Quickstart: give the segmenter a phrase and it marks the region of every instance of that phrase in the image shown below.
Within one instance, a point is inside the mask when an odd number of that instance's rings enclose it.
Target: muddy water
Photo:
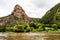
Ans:
[[[60,33],[56,33],[55,32],[51,33],[0,33],[0,40],[60,40]]]

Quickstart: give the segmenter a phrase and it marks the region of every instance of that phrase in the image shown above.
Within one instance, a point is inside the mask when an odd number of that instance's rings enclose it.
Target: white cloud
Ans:
[[[37,17],[41,18],[47,11],[48,10],[55,5],[60,2],[60,0],[0,0],[0,17],[6,16],[10,14],[11,14],[12,11],[15,5],[18,4],[21,6],[22,6],[22,7],[25,11],[28,16],[33,17]]]

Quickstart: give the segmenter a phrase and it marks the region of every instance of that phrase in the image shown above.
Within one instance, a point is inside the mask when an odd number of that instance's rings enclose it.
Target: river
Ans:
[[[60,33],[56,32],[52,32],[48,33],[44,32],[45,33],[32,33],[34,32],[26,33],[15,33],[11,32],[7,33],[9,32],[5,33],[1,32],[3,33],[0,33],[0,40],[60,40]]]

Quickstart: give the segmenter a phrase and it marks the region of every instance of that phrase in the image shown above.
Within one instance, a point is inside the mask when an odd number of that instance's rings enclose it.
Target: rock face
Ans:
[[[27,24],[28,22],[29,24],[29,20],[30,20],[28,16],[27,16],[25,12],[22,8],[22,7],[17,4],[14,9],[13,14],[15,17],[19,18],[23,18]]]
[[[21,19],[25,20],[24,21],[24,22],[29,23],[30,22],[30,18],[26,15],[25,11],[23,10],[21,6],[17,5],[16,5],[11,15],[9,15],[5,17],[1,17],[0,20],[0,26],[12,26],[18,24],[16,20],[16,18]]]

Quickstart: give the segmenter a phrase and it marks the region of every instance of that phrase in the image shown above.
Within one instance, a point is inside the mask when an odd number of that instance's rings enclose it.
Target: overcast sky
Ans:
[[[60,2],[60,0],[0,0],[0,17],[6,16],[10,14],[12,13],[10,12],[12,12],[15,5],[18,4],[25,10],[26,14],[30,17],[40,18],[51,8],[55,5]]]

